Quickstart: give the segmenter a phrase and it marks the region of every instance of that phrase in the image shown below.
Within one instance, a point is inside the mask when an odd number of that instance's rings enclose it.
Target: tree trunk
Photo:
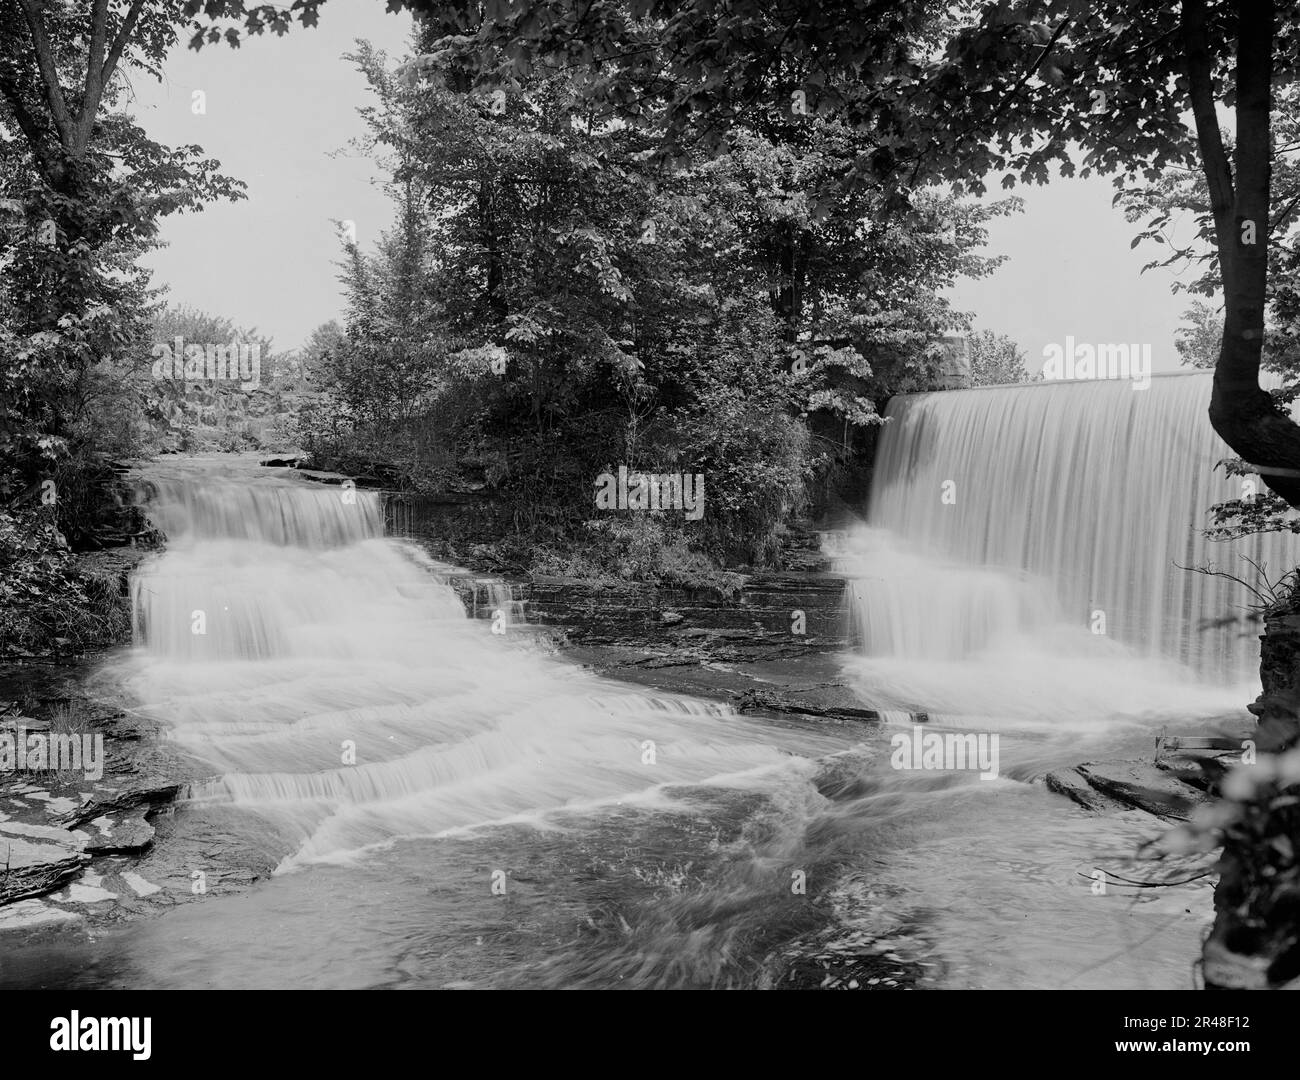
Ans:
[[[1205,0],[1183,0],[1182,20],[1189,86],[1203,165],[1210,193],[1225,302],[1223,338],[1215,371],[1209,416],[1213,428],[1233,450],[1258,471],[1266,485],[1293,506],[1300,507],[1300,429],[1258,384],[1265,323],[1271,178],[1270,129],[1275,23],[1274,0],[1239,0],[1236,81],[1237,138],[1234,170],[1230,169],[1215,114],[1211,62],[1207,40]]]

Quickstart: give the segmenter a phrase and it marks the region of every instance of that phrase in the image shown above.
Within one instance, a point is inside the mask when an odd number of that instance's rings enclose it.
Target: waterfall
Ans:
[[[122,985],[229,987],[683,987],[768,985],[774,960],[806,968],[807,986],[824,981],[827,956],[843,957],[857,978],[902,975],[904,962],[956,986],[1181,987],[1200,925],[1181,916],[1157,937],[1128,904],[1088,902],[1088,870],[1145,838],[1146,816],[1089,817],[1024,778],[1104,754],[1144,754],[1163,723],[1241,711],[1241,694],[1196,683],[1172,660],[1165,670],[1113,634],[1094,634],[1050,569],[1030,560],[1036,540],[1013,547],[1015,501],[977,523],[972,490],[990,489],[1000,469],[1017,476],[1029,504],[1051,446],[1027,463],[1014,458],[995,419],[1009,394],[1026,425],[1023,396],[1078,388],[945,394],[896,402],[879,472],[877,524],[845,537],[839,557],[852,571],[866,653],[843,659],[862,697],[885,712],[886,727],[738,714],[729,706],[606,680],[535,649],[523,627],[470,617],[457,595],[472,587],[479,612],[510,600],[505,588],[434,560],[413,544],[383,535],[382,508],[369,496],[226,460],[155,462],[148,509],[169,543],[135,573],[137,644],[107,661],[115,698],[162,722],[193,779],[142,877],[189,903],[101,938],[87,976],[71,972],[45,947],[0,964],[0,985]],[[911,724],[907,711],[928,711],[930,728],[964,727],[1000,740],[998,781],[986,784],[967,771],[894,769],[890,723]],[[950,532],[922,519],[922,489],[953,478],[964,517]],[[933,412],[989,412],[980,442]],[[785,674],[774,676],[824,687],[822,664]],[[884,947],[898,949],[898,968],[879,966]],[[964,549],[978,523],[988,544]]]
[[[229,478],[197,478],[173,475],[143,482],[140,494],[155,525],[173,542],[224,539],[316,548],[333,547],[383,535],[385,522],[378,494],[352,488],[273,485]],[[285,496],[286,489],[295,492],[290,499]]]
[[[1070,688],[1091,698],[1141,660],[1163,666],[1163,684],[1184,679],[1218,687],[1246,679],[1258,665],[1259,622],[1249,607],[1254,598],[1239,583],[1193,570],[1215,568],[1255,584],[1254,559],[1274,582],[1300,562],[1300,548],[1290,532],[1221,543],[1204,537],[1211,505],[1242,496],[1244,477],[1230,477],[1216,464],[1231,454],[1208,425],[1209,373],[1157,376],[1145,390],[1123,380],[1023,385],[904,395],[891,400],[876,459],[867,528],[849,536],[839,552],[841,569],[850,575],[851,610],[867,657],[939,664],[983,661],[986,680],[1005,678],[1011,654],[1057,669],[1068,663],[1079,677]]]
[[[448,580],[464,573],[435,561],[408,542],[384,538],[382,504],[371,494],[262,474],[224,475],[218,465],[180,465],[183,474],[150,482],[148,512],[168,536],[168,548],[137,570],[133,587],[138,645],[123,663],[122,677],[143,711],[165,721],[172,736],[214,774],[190,792],[194,801],[230,803],[274,820],[273,834],[291,838],[281,866],[342,859],[397,839],[525,818],[571,805],[655,799],[663,785],[787,769],[792,759],[774,744],[752,738],[753,722],[724,706],[612,684],[543,655],[512,624],[496,634],[487,620],[470,618]],[[484,581],[475,586],[493,608],[512,608],[508,584]]]

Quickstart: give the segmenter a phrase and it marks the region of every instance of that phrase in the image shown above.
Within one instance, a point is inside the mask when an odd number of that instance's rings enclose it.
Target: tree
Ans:
[[[1028,382],[1041,379],[1041,374],[1031,375],[1025,365],[1025,354],[1009,336],[986,329],[972,334],[970,338],[972,385],[985,386]]]
[[[1117,197],[1129,222],[1143,221],[1143,228],[1133,242],[1149,241],[1161,246],[1165,256],[1151,260],[1143,269],[1170,268],[1181,275],[1191,271],[1196,275],[1188,282],[1175,277],[1171,288],[1212,299],[1213,305],[1196,299],[1183,317],[1190,323],[1179,336],[1189,352],[1180,347],[1186,362],[1212,369],[1217,363],[1223,334],[1222,281],[1217,262],[1217,234],[1205,172],[1170,166],[1152,182],[1126,186]],[[1300,288],[1296,275],[1297,247],[1295,226],[1300,205],[1300,85],[1282,86],[1275,95],[1271,123],[1273,135],[1270,151],[1271,190],[1265,336],[1261,368],[1282,375],[1286,384],[1292,384],[1300,374],[1300,351],[1294,344],[1300,330],[1294,298]],[[1272,394],[1279,403],[1288,404],[1296,392],[1286,386]],[[1234,141],[1225,134],[1225,148],[1234,150]]]
[[[758,111],[728,135],[726,155],[691,151],[670,162],[656,155],[658,137],[634,124],[602,124],[584,101],[580,73],[538,71],[520,78],[510,95],[480,92],[454,52],[430,58],[424,41],[415,74],[364,47],[356,55],[377,100],[365,110],[374,149],[392,163],[397,220],[372,255],[348,247],[343,270],[349,298],[344,338],[319,373],[326,400],[306,418],[305,443],[340,464],[371,470],[387,458],[415,486],[453,479],[437,447],[453,446],[465,482],[474,475],[533,500],[529,514],[588,515],[581,491],[607,463],[693,462],[718,478],[705,542],[757,559],[807,469],[852,427],[879,422],[873,402],[888,393],[929,387],[940,363],[939,337],[966,324],[943,296],[956,277],[988,274],[1000,261],[978,255],[988,218],[1015,209],[1015,199],[981,207],[933,190],[893,204],[876,188],[851,181],[864,139],[851,126],[814,117],[789,138],[781,110]],[[827,429],[813,451],[800,414]]]
[[[670,149],[688,135],[714,144],[749,111],[784,101],[793,114],[833,115],[870,133],[875,145],[854,166],[859,176],[906,190],[922,178],[944,179],[982,191],[984,176],[1004,171],[1003,184],[1046,181],[1050,165],[1073,174],[1072,146],[1086,150],[1081,174],[1140,171],[1154,180],[1166,165],[1201,166],[1209,193],[1225,312],[1210,412],[1213,428],[1289,503],[1300,506],[1300,430],[1259,385],[1270,243],[1270,110],[1274,82],[1295,79],[1300,35],[1291,27],[1278,28],[1274,0],[1188,0],[1135,13],[1124,0],[998,0],[953,10],[940,3],[831,2],[810,7],[795,0],[735,9],[704,0],[591,0],[542,4],[503,1],[483,8],[476,0],[391,0],[420,15],[442,49],[455,52],[482,85],[509,88],[521,72],[558,63],[586,71],[584,91],[600,108],[661,131]],[[237,23],[224,33],[285,31],[294,17],[313,25],[324,0],[297,0],[286,9],[237,3],[188,4],[189,11]],[[1231,159],[1216,116],[1216,103],[1235,110],[1236,142]],[[199,27],[192,43],[222,39],[220,28]],[[1194,136],[1182,121],[1189,108],[1194,118]]]
[[[3,271],[7,366],[0,446],[0,498],[29,499],[43,478],[62,472],[56,510],[65,528],[90,507],[74,498],[80,461],[92,472],[101,469],[104,452],[114,449],[95,426],[82,423],[91,396],[101,400],[113,380],[104,369],[122,365],[146,331],[145,311],[152,299],[134,259],[154,242],[159,218],[218,197],[239,198],[240,186],[219,174],[197,146],[170,149],[153,142],[118,108],[125,89],[120,75],[127,66],[156,76],[183,20],[179,3],[114,0],[58,5],[29,0],[0,0],[0,126],[8,136],[0,146],[0,169],[7,222]],[[101,408],[97,415],[102,430],[110,412]]]
[[[330,320],[314,328],[298,354],[298,365],[301,372],[310,380],[317,380],[322,377],[339,352],[346,344],[346,338],[342,327],[337,320]]]

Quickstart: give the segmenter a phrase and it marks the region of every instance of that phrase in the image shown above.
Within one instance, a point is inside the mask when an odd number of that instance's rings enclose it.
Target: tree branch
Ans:
[[[107,34],[108,0],[94,0],[90,43],[81,113],[78,119],[77,128],[78,154],[88,144],[91,130],[103,89],[103,61]]]
[[[1189,94],[1217,234],[1220,269],[1226,286],[1232,272],[1231,261],[1232,244],[1231,219],[1235,198],[1232,174],[1215,110],[1212,81],[1212,66],[1207,33],[1205,0],[1182,0],[1181,16]]]
[[[71,151],[76,139],[76,128],[69,114],[59,81],[53,49],[45,30],[41,14],[33,0],[19,0],[31,35],[38,66],[45,88],[55,126],[65,151]]]
[[[1283,225],[1286,219],[1300,202],[1300,194],[1298,194],[1291,199],[1276,218],[1275,220],[1270,223],[1269,234],[1272,235],[1274,231]]]
[[[101,84],[106,87],[118,64],[143,9],[144,0],[132,0],[131,5],[111,46],[101,72]]]
[[[1017,82],[998,104],[991,115],[990,122],[997,119],[1011,102],[1021,91],[1033,75],[1037,72],[1049,55],[1060,38],[1071,24],[1071,18],[1065,17],[1061,21],[1045,44],[1041,46],[1041,53],[1032,65],[1025,71]]]

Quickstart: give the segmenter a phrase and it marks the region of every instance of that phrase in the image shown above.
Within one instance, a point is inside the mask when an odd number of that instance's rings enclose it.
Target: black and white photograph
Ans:
[[[75,1066],[165,1060],[150,1045],[204,1030],[191,1005],[158,991],[577,990],[880,991],[877,1022],[917,1034],[914,991],[939,1012],[1001,1008],[968,991],[1101,991],[1072,1022],[1112,1058],[1250,1058],[1267,1033],[1238,998],[1167,996],[1176,991],[1300,989],[1300,20],[1292,4],[1268,0],[0,0],[0,1000],[24,1002],[23,1045]],[[220,996],[231,1023],[268,1023],[260,997]]]

